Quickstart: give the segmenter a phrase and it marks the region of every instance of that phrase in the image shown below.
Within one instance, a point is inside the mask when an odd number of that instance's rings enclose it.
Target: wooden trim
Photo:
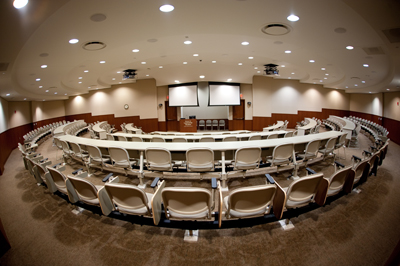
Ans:
[[[329,187],[329,181],[326,179],[324,178],[323,177],[318,186],[316,194],[314,199],[316,203],[320,206],[322,206],[324,205],[326,200],[327,194]]]
[[[275,216],[278,220],[282,218],[283,213],[286,202],[286,194],[285,192],[279,184],[275,182],[277,188],[276,191],[273,201],[273,212]]]

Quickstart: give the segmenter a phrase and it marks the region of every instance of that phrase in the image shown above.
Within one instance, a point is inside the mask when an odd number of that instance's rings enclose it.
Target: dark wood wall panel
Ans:
[[[244,130],[247,130],[252,131],[253,129],[253,121],[251,120],[244,120]]]
[[[368,120],[376,123],[380,125],[382,125],[382,117],[380,116],[360,112],[350,111],[350,116],[353,116]]]
[[[229,130],[243,130],[244,128],[244,120],[231,120],[229,123]]]
[[[395,120],[388,118],[383,118],[383,127],[384,127],[389,131],[389,135],[388,136],[390,139],[392,141],[399,145],[400,145],[400,121]]]
[[[158,122],[158,130],[161,131],[167,131],[167,125],[165,121],[163,122]]]

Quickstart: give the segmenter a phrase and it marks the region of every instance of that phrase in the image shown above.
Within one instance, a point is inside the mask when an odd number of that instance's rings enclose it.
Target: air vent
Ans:
[[[364,47],[363,50],[367,53],[365,54],[372,55],[381,55],[385,54],[382,48],[380,47]]]
[[[7,71],[9,64],[10,63],[0,63],[0,71]]]
[[[400,28],[391,28],[393,29],[383,30],[383,32],[391,44],[392,43],[399,43],[400,41]]]
[[[265,26],[261,29],[265,34],[270,35],[279,36],[287,34],[290,32],[290,27],[282,24],[270,24],[266,26]]]
[[[95,51],[103,49],[106,47],[106,44],[102,42],[96,41],[92,41],[94,42],[89,42],[85,43],[82,47],[83,47],[83,49],[90,51]]]

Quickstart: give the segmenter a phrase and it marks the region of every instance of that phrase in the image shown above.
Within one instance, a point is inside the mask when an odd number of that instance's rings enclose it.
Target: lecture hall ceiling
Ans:
[[[158,86],[185,82],[208,81],[251,83],[254,75],[262,75],[266,64],[277,64],[280,74],[273,78],[298,80],[302,83],[319,84],[327,88],[341,89],[351,93],[374,93],[400,90],[400,18],[398,14],[400,3],[395,0],[332,0],[328,1],[312,0],[273,1],[267,0],[182,0],[159,1],[127,0],[30,0],[27,6],[17,9],[13,7],[13,0],[2,0],[0,4],[1,19],[0,60],[0,96],[9,101],[66,99],[70,96],[82,94],[131,81],[122,79],[122,71],[126,69],[137,69],[137,79],[155,79]],[[172,12],[160,12],[159,7],[167,3],[175,7]],[[298,16],[298,21],[288,21],[290,15]],[[70,39],[78,39],[78,43],[70,43]]]

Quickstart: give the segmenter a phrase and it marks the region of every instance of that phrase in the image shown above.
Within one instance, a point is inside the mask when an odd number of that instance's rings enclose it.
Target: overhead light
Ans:
[[[229,82],[233,80],[230,78],[226,80]]]
[[[112,78],[112,80],[115,80],[115,78]]]
[[[388,91],[391,89],[387,88]]]
[[[53,93],[56,94],[57,94],[57,92]]]
[[[257,68],[259,67],[254,67],[255,70],[259,69]]]
[[[42,79],[38,78],[37,77],[36,81],[40,81]]]
[[[174,10],[174,6],[166,4],[167,5],[162,5],[159,9],[160,11],[165,12],[170,12]]]
[[[327,69],[323,68],[321,68],[322,71],[323,69],[323,71]]]
[[[132,52],[136,52],[135,53],[139,52],[139,49],[133,49]]]
[[[122,73],[120,72],[122,71],[117,71],[118,74]]]
[[[67,95],[67,93],[64,94]]]
[[[80,79],[82,79],[82,77],[77,78]]]
[[[327,79],[325,76],[324,79]]]
[[[43,88],[43,86],[39,86],[39,88]]]
[[[238,63],[238,65],[242,65],[242,63]]]
[[[203,79],[204,78],[206,77],[203,75],[198,76]]]
[[[71,44],[75,44],[79,42],[79,40],[77,39],[70,39],[69,42]]]
[[[27,100],[27,98],[24,98],[24,100]]]
[[[216,63],[216,61],[212,61],[212,63]]]
[[[6,96],[10,96],[9,92],[7,95],[6,93]]]
[[[349,50],[353,50],[355,48],[352,46],[346,46],[346,49]]]
[[[141,64],[146,64],[146,62],[141,62]]]
[[[289,15],[287,18],[288,20],[294,22],[299,20],[299,17],[295,15],[291,14],[293,15]]]
[[[373,92],[368,92],[371,93]]]
[[[77,82],[80,84],[82,84],[82,82]]]
[[[309,60],[310,63],[314,63],[316,61],[314,60]]]
[[[163,68],[163,66],[159,66],[159,68]]]
[[[369,67],[369,65],[367,64],[363,64],[363,67]]]
[[[188,40],[184,41],[184,44],[188,44],[187,45],[192,43],[192,41]]]
[[[291,77],[288,77],[288,79],[291,79]]]
[[[359,84],[355,84],[353,85],[357,87],[358,85]]]
[[[327,76],[330,74],[326,73],[324,74]]]
[[[47,68],[47,65],[41,65],[41,68]]]
[[[47,92],[49,92],[49,90],[44,91]]]
[[[150,75],[148,74],[145,76],[148,77]]]
[[[248,57],[248,59],[253,59],[255,57]]]
[[[349,86],[344,87],[347,89],[348,87]]]
[[[249,43],[249,42],[245,41],[241,43],[243,45],[245,46],[250,44]]]
[[[102,64],[106,63],[106,61],[100,61],[101,65]]]
[[[175,80],[175,83],[179,83],[179,80]]]
[[[88,70],[84,70],[85,73],[88,73],[90,71]]]
[[[23,8],[24,7],[28,4],[28,0],[16,0],[13,2],[13,6],[17,9]]]
[[[261,73],[261,71],[257,71],[257,73]]]
[[[286,54],[290,54],[292,52],[290,50],[286,50],[285,52]]]
[[[296,73],[293,72],[290,74],[294,75]]]
[[[183,62],[183,64],[187,64],[187,62]]]
[[[362,83],[367,83],[364,81],[362,81]]]
[[[199,56],[199,54],[193,54],[194,58],[195,57]]]
[[[281,65],[282,68],[286,67],[284,66],[286,65]]]
[[[92,87],[89,86],[88,88],[90,89]]]

